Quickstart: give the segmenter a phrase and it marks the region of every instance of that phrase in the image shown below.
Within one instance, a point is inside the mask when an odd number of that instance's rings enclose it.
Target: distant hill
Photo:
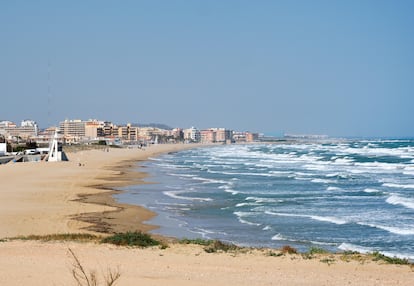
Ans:
[[[137,124],[139,123],[132,123],[134,124],[130,124],[134,126],[145,127],[153,127],[166,130],[172,130],[173,128],[165,124],[157,123],[151,123],[145,124],[141,123]]]

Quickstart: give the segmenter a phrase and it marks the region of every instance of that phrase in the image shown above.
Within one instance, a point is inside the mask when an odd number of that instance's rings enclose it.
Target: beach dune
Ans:
[[[171,145],[157,145],[144,149],[124,149],[80,150],[68,153],[69,162],[12,163],[0,166],[0,285],[76,285],[71,273],[73,259],[67,249],[72,249],[87,270],[95,270],[100,278],[110,268],[121,273],[118,285],[223,285],[412,285],[414,278],[414,270],[409,266],[386,265],[370,261],[343,261],[337,255],[329,264],[319,259],[305,259],[300,255],[273,257],[266,254],[269,250],[250,250],[246,252],[226,253],[207,253],[199,246],[170,243],[167,249],[156,247],[145,249],[129,248],[93,243],[25,241],[5,239],[12,237],[35,234],[40,235],[63,233],[89,233],[98,234],[139,230],[147,231],[156,227],[143,223],[156,214],[142,207],[118,204],[112,198],[112,188],[141,183],[146,174],[138,171],[135,163],[166,152],[173,152],[197,146],[181,144]]]

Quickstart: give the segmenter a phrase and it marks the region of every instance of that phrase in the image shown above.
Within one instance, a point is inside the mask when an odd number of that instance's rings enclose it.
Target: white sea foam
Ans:
[[[342,165],[352,165],[354,162],[355,161],[349,158],[338,158],[334,160],[333,160],[335,164]]]
[[[367,188],[363,190],[364,192],[369,193],[379,193],[382,191],[375,189],[371,188]]]
[[[329,184],[334,183],[334,181],[325,179],[315,178],[316,179],[312,179],[311,182],[316,183]]]
[[[403,235],[414,235],[414,228],[404,227],[397,227],[387,226],[375,224],[358,222],[357,224],[365,226],[369,226],[369,227],[381,229],[394,234]]]
[[[279,241],[283,241],[288,240],[288,239],[284,237],[279,233],[275,235],[272,237],[272,240]]]
[[[250,206],[256,206],[260,204],[254,203],[239,203],[235,205],[235,207],[239,207]]]
[[[338,249],[345,251],[356,251],[363,254],[373,252],[373,249],[371,248],[361,246],[349,243],[342,243],[342,244],[338,246]]]
[[[386,199],[386,202],[393,205],[401,205],[405,207],[410,209],[414,209],[414,199],[412,198],[407,198],[399,196],[395,194],[392,194],[391,196]]]
[[[324,165],[318,164],[319,165],[313,164],[306,164],[308,165],[304,165],[303,167],[308,170],[319,171],[325,171],[329,170],[329,167],[328,167]]]
[[[234,213],[237,217],[240,223],[241,222],[243,224],[253,225],[255,226],[259,226],[262,224],[258,223],[255,223],[245,220],[244,217],[252,216],[252,214],[248,212],[234,212]]]
[[[394,257],[402,259],[408,259],[412,261],[414,260],[414,255],[410,255],[408,254],[395,252],[381,251],[381,253],[388,257]]]
[[[414,184],[405,184],[389,183],[384,183],[383,186],[386,187],[394,188],[407,189],[414,189]]]
[[[287,241],[292,242],[307,243],[311,243],[315,245],[325,245],[325,246],[329,245],[333,246],[337,244],[334,243],[331,243],[315,241],[302,240],[290,239],[284,236],[279,233],[275,235],[271,238],[271,239],[275,241]]]
[[[240,193],[240,192],[229,188],[225,188],[224,191],[228,193],[231,193],[232,195],[236,195]]]
[[[328,188],[327,186],[327,191],[338,191],[343,190],[341,188],[337,187],[329,186]]]
[[[253,200],[257,203],[280,203],[284,202],[283,200],[274,198],[270,198],[254,197],[248,197],[244,200],[249,201]]]
[[[332,223],[337,224],[339,225],[348,223],[347,221],[342,219],[330,216],[324,216],[308,215],[296,214],[282,213],[278,213],[267,211],[265,211],[266,214],[278,216],[292,217],[296,217],[309,218],[314,220]]]
[[[348,223],[347,221],[339,218],[329,216],[325,217],[321,216],[308,216],[311,218],[315,220],[321,221],[328,222],[340,225]]]
[[[191,197],[181,196],[178,194],[187,193],[184,191],[164,191],[163,193],[168,196],[177,199],[179,199],[193,201],[212,201],[212,199],[210,198],[205,198]]]

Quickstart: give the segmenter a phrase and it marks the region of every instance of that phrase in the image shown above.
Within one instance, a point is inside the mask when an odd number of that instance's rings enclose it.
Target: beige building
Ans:
[[[137,127],[132,126],[131,124],[127,124],[126,126],[121,126],[117,127],[118,135],[119,138],[124,141],[138,141],[139,128]]]
[[[201,138],[201,142],[204,143],[225,143],[231,141],[232,137],[232,131],[224,128],[212,128],[200,131]]]
[[[20,126],[18,126],[14,123],[9,121],[4,121],[0,122],[0,134],[1,134],[7,138],[20,138],[24,140],[30,139],[38,136],[38,126],[36,122],[35,121],[27,120],[23,120]]]
[[[94,120],[90,120],[86,122],[85,123],[85,137],[89,139],[97,139],[103,137],[104,137],[104,122],[102,121]]]
[[[66,120],[62,122],[59,123],[60,133],[66,138],[73,138],[76,142],[76,138],[80,139],[81,138],[85,137],[85,122],[81,120],[77,119],[78,120]]]
[[[256,133],[246,132],[245,134],[246,142],[254,142],[258,141],[259,136],[258,133]]]
[[[211,129],[206,129],[208,130],[201,130],[200,133],[201,139],[201,143],[215,143],[216,141],[216,134],[215,130]]]

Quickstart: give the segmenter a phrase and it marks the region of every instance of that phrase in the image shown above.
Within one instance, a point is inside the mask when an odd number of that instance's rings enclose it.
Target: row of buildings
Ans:
[[[67,144],[72,144],[85,143],[104,140],[110,144],[121,143],[125,144],[148,143],[184,142],[191,143],[221,143],[244,142],[252,142],[258,140],[258,134],[249,132],[237,132],[223,128],[211,128],[202,130],[192,127],[187,129],[175,128],[170,130],[153,127],[141,127],[133,124],[117,125],[107,121],[93,120],[67,120],[60,122],[58,127],[51,127],[41,131],[35,121],[29,120],[23,120],[19,126],[12,122],[8,121],[0,121],[0,136],[10,141],[18,142],[20,140],[25,141],[29,140],[41,143],[48,142],[54,133],[58,132],[63,142]]]

